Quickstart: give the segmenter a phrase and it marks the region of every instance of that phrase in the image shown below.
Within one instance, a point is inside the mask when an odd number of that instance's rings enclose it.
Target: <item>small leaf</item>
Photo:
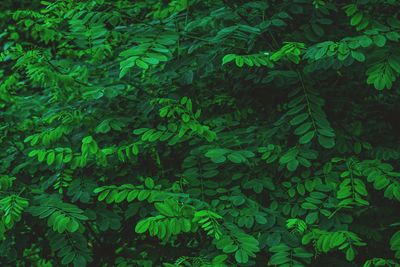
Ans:
[[[334,138],[327,137],[322,135],[320,135],[319,134],[318,139],[319,144],[325,148],[330,149],[334,147],[335,146],[335,142]]]
[[[363,53],[356,51],[352,51],[351,54],[353,58],[360,62],[364,62],[365,61],[365,57]]]
[[[350,24],[353,26],[358,25],[361,21],[363,17],[363,14],[360,12],[356,13],[352,18]]]
[[[287,165],[287,169],[290,171],[292,171],[292,172],[296,170],[299,164],[299,161],[295,159],[291,160]]]
[[[311,131],[309,132],[304,135],[300,137],[299,142],[301,144],[305,144],[309,143],[313,139],[315,135],[315,131]]]
[[[223,65],[232,61],[236,58],[236,55],[234,54],[228,54],[224,56],[222,60],[222,65]]]
[[[238,249],[235,254],[235,258],[238,263],[247,263],[249,258],[248,259],[248,255],[247,252],[243,249]]]
[[[386,42],[386,38],[382,35],[375,35],[373,38],[373,40],[376,46],[377,45],[379,47],[381,47],[385,46]]]
[[[142,220],[137,223],[135,227],[135,232],[139,234],[143,233],[147,231],[150,225],[150,220],[146,219],[144,220]]]
[[[297,125],[305,121],[309,116],[309,114],[307,113],[304,113],[300,114],[296,116],[291,120],[290,121],[289,123],[293,126]]]
[[[302,135],[308,131],[311,127],[312,126],[312,122],[307,122],[297,127],[294,133],[297,135]]]
[[[52,165],[55,159],[55,153],[54,151],[50,151],[47,156],[47,163],[49,166]]]

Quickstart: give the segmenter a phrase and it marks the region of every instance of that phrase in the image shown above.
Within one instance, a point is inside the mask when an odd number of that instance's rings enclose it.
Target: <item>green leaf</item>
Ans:
[[[315,135],[315,131],[311,131],[309,132],[304,135],[300,137],[299,142],[301,144],[305,144],[309,143],[313,139]]]
[[[150,189],[153,189],[155,185],[154,180],[148,177],[145,179],[145,186]]]
[[[376,46],[377,45],[378,47],[382,47],[385,46],[386,42],[386,38],[382,35],[378,35],[380,34],[373,36],[373,40]]]
[[[305,220],[307,224],[311,225],[312,224],[313,224],[317,221],[318,217],[318,212],[313,212],[311,213],[310,213],[307,215]]]
[[[304,122],[309,116],[309,114],[307,113],[303,113],[301,114],[300,114],[296,116],[291,120],[290,121],[289,123],[293,126],[299,125],[300,124]]]
[[[135,62],[138,67],[146,70],[147,69],[149,68],[149,65],[143,61],[139,59],[138,58]]]
[[[351,53],[352,57],[356,60],[360,62],[364,62],[365,61],[365,57],[363,53],[356,51],[353,50]]]
[[[247,263],[249,259],[248,256],[247,252],[243,249],[238,249],[235,253],[235,260],[239,263]]]
[[[282,156],[279,161],[280,164],[285,164],[295,159],[298,154],[298,150],[296,149],[291,149]]]
[[[346,259],[349,261],[353,261],[355,257],[355,253],[352,247],[350,246],[346,251]]]
[[[174,216],[174,213],[171,207],[168,205],[164,203],[155,203],[154,205],[157,210],[163,215],[168,216]]]
[[[302,124],[296,128],[295,132],[293,132],[297,135],[302,135],[306,133],[312,126],[312,122],[307,122],[303,124]]]
[[[335,139],[333,138],[328,137],[321,135],[320,136],[319,134],[318,139],[319,144],[325,148],[330,149],[334,147],[335,145]]]
[[[245,159],[240,153],[234,153],[236,152],[232,153],[227,156],[230,161],[234,163],[241,163],[246,161],[246,157]]]
[[[244,63],[244,59],[242,57],[238,56],[236,56],[235,61],[236,65],[239,67],[243,67]]]
[[[363,14],[360,12],[356,13],[352,18],[350,24],[353,26],[358,25],[361,21],[363,17]]]
[[[92,142],[93,142],[93,140],[92,136],[86,136],[86,137],[82,139],[82,143],[84,144],[88,144]]]
[[[187,122],[186,123],[190,121],[190,119],[189,115],[185,114],[183,114],[182,117],[183,122]]]
[[[55,159],[55,153],[54,151],[50,151],[47,155],[47,163],[49,166],[53,164]]]
[[[289,161],[287,165],[287,169],[290,171],[292,171],[292,172],[296,170],[299,164],[299,161],[295,159],[294,159],[290,161]]]
[[[290,255],[288,252],[280,252],[275,254],[270,258],[269,263],[272,265],[282,265],[291,261],[290,260],[289,254]]]
[[[224,56],[222,60],[222,65],[223,65],[232,61],[236,58],[236,55],[234,54],[228,54]]]
[[[150,225],[150,221],[148,220],[142,220],[138,222],[135,227],[135,231],[136,233],[141,234],[145,232],[149,229]]]
[[[223,252],[226,253],[232,253],[238,250],[238,246],[233,244],[230,244],[224,247],[223,248]]]

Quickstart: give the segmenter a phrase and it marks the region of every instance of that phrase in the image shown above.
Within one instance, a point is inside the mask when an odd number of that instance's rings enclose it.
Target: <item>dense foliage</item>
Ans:
[[[278,266],[282,267],[321,266],[400,266],[400,92],[398,79],[400,75],[400,37],[399,2],[394,0],[326,1],[322,0],[244,1],[214,0],[117,0],[113,1],[97,0],[17,1],[3,0],[1,4],[0,137],[0,266],[166,266],[222,267],[227,266]]]

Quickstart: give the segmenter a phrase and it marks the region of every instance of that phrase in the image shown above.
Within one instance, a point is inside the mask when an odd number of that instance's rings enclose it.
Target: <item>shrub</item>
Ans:
[[[400,38],[399,2],[391,0],[326,1],[322,0],[246,1],[155,0],[15,1],[4,0],[1,13],[0,130],[0,261],[2,266],[196,266],[200,267],[247,266],[399,266],[400,250],[399,208],[400,194],[399,112]]]

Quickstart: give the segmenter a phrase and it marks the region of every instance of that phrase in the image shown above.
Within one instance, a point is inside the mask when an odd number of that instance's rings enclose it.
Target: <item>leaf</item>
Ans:
[[[148,220],[142,220],[138,222],[135,227],[135,232],[139,234],[141,234],[145,232],[149,229],[150,223],[150,221]]]
[[[190,121],[190,119],[189,115],[185,114],[183,114],[182,117],[183,122],[187,122],[186,123]]]
[[[133,134],[138,135],[140,135],[148,131],[150,129],[146,128],[138,128],[140,129],[135,129],[133,132]]]
[[[79,224],[76,220],[72,219],[73,220],[70,220],[66,227],[67,230],[72,233],[77,231],[79,228]]]
[[[321,135],[318,135],[318,141],[320,145],[327,149],[330,149],[334,147],[335,145],[335,140],[332,138]]]
[[[89,144],[94,141],[93,140],[92,136],[86,136],[86,137],[82,139],[82,143],[85,144]]]
[[[138,67],[146,70],[147,69],[149,68],[149,65],[142,60],[138,59],[135,61],[135,62]]]
[[[390,57],[388,60],[388,62],[391,68],[397,72],[399,75],[400,73],[400,61],[398,57]]]
[[[148,177],[145,179],[145,186],[150,189],[153,189],[155,185],[154,180]]]
[[[312,122],[307,122],[303,124],[302,124],[296,128],[295,132],[293,132],[297,135],[302,135],[306,133],[312,126]]]
[[[244,59],[242,57],[238,56],[235,58],[235,62],[238,67],[243,67],[244,63]]]
[[[315,223],[318,218],[318,212],[311,212],[313,213],[309,213],[306,217],[305,222],[306,220],[306,223],[310,225]]]
[[[230,161],[234,163],[241,163],[246,161],[246,157],[245,159],[240,153],[232,153],[227,156]]]
[[[164,203],[155,203],[154,205],[157,210],[163,215],[168,216],[174,216],[174,213],[170,206]]]
[[[300,114],[296,116],[291,120],[290,121],[289,123],[293,126],[299,125],[300,124],[304,122],[309,116],[309,114],[307,113],[303,113],[301,114]]]
[[[355,253],[352,247],[350,246],[346,251],[346,259],[349,261],[353,261],[355,257]]]
[[[215,156],[217,157],[212,157],[211,160],[215,163],[222,163],[226,161],[226,157],[224,156]]]
[[[363,18],[363,14],[360,12],[356,13],[352,18],[350,24],[353,26],[358,25],[361,21]]]
[[[232,253],[238,250],[238,246],[233,244],[230,244],[224,247],[223,248],[223,252],[226,253]]]
[[[300,206],[304,209],[309,209],[313,210],[318,208],[317,206],[311,203],[305,202]]]
[[[296,170],[299,164],[299,161],[295,159],[291,160],[289,163],[288,161],[287,168],[288,170],[293,172],[294,171]]]
[[[55,159],[55,153],[54,151],[50,151],[47,156],[47,163],[49,166],[53,164]]]
[[[275,254],[270,258],[269,263],[272,265],[282,265],[286,263],[290,262],[289,253],[287,252],[280,252]]]
[[[300,137],[299,142],[301,144],[305,144],[309,143],[313,139],[315,135],[315,131],[311,131],[309,132],[304,135]]]
[[[73,252],[69,252],[71,253],[66,254],[63,258],[61,262],[63,265],[67,265],[73,261],[75,257],[75,253]]]
[[[222,65],[223,65],[232,61],[236,58],[236,55],[234,54],[228,54],[224,56],[222,60]]]
[[[351,53],[352,57],[358,61],[360,62],[364,62],[365,61],[365,57],[363,53],[356,51],[353,50]]]
[[[85,258],[81,255],[77,255],[74,260],[73,263],[74,267],[85,267],[87,264],[87,262]]]
[[[377,45],[378,47],[382,47],[385,46],[386,42],[386,38],[382,35],[378,35],[380,34],[373,36],[373,40],[376,46]]]
[[[279,161],[280,164],[285,164],[295,159],[298,153],[298,150],[295,149],[291,149],[282,156]]]
[[[248,260],[248,255],[246,251],[242,249],[238,249],[235,253],[235,260],[239,263],[247,263],[249,259]]]
[[[229,150],[225,149],[211,149],[206,152],[205,156],[211,158],[215,157],[222,156],[229,152]]]

